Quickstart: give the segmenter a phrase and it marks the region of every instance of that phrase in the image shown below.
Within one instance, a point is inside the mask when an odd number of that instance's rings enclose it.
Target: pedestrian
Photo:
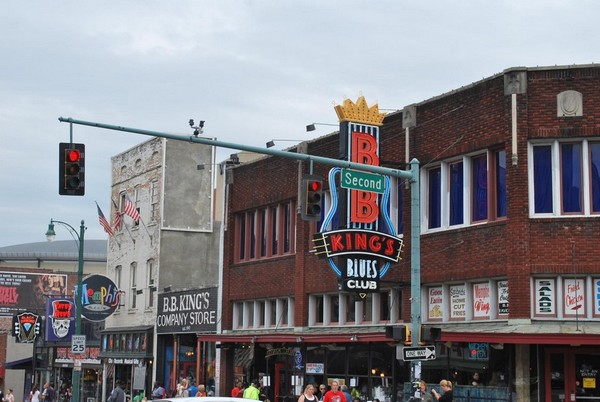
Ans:
[[[53,402],[55,399],[55,391],[49,382],[46,382],[43,387],[43,393],[42,391],[43,398],[42,398],[44,402]]]
[[[320,383],[319,388],[316,394],[317,397],[319,402],[322,402],[325,394],[327,392],[327,388],[325,384],[321,384]]]
[[[352,402],[352,397],[350,393],[349,394],[347,385],[343,384],[340,388],[342,393],[344,394],[346,402]],[[376,401],[374,398],[373,402],[380,402],[378,400]]]
[[[125,393],[123,389],[123,385],[121,381],[117,381],[115,387],[111,393],[109,397],[107,402],[125,402]]]
[[[428,392],[427,388],[427,384],[425,380],[421,380],[417,382],[417,387],[418,387],[414,394],[414,397],[410,399],[412,400],[410,401],[419,401],[434,402],[433,395],[432,393]]]
[[[194,397],[197,396],[199,388],[202,385],[198,386],[197,387],[194,381],[190,381],[190,384],[188,388],[188,393],[190,397]]]
[[[196,393],[192,395],[192,393],[190,393],[190,396],[201,397],[206,397],[207,395],[206,389],[205,385],[201,384],[200,384],[197,389]]]
[[[32,402],[40,402],[39,398],[40,396],[40,392],[37,385],[34,385],[31,392],[30,391],[29,401]]]
[[[330,390],[326,392],[324,397],[323,402],[345,402],[345,395],[340,391],[339,390],[339,384],[337,380],[333,380],[331,383],[331,388]]]
[[[14,397],[13,390],[9,388],[7,393],[4,399],[5,401],[6,402],[15,402],[14,399]]]
[[[165,388],[161,386],[160,382],[156,381],[154,383],[154,387],[152,393],[152,399],[165,399],[166,397],[166,392]]]
[[[443,393],[443,394],[438,393],[436,389],[432,389],[433,396],[434,395],[438,402],[449,402],[453,401],[453,399],[452,382],[444,379],[440,382],[441,391],[442,389]]]
[[[317,398],[315,395],[316,389],[314,385],[315,384],[307,384],[302,395],[298,398],[297,402],[317,402]]]
[[[236,380],[235,383],[234,387],[231,392],[231,396],[234,397],[238,397],[238,394],[242,388],[242,383],[240,380]]]
[[[257,379],[253,380],[249,387],[245,389],[243,396],[243,398],[248,399],[260,400],[259,399],[260,392],[259,389],[259,383]]]

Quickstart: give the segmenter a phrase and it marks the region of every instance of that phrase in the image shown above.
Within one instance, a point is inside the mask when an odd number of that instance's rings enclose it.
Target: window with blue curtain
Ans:
[[[534,167],[533,171],[534,181],[534,209],[535,213],[550,213],[553,211],[552,200],[553,185],[552,184],[552,174],[551,145],[545,145],[543,146],[534,146],[533,151]]]
[[[428,228],[439,228],[441,225],[441,168],[439,167],[428,170],[428,203],[429,223]]]
[[[449,164],[450,178],[449,188],[450,216],[450,225],[458,225],[464,223],[464,188],[463,161],[460,162]]]
[[[562,189],[562,204],[563,212],[568,213],[573,213],[582,212],[582,189],[581,144],[576,143],[561,144],[561,167]]]
[[[591,201],[592,203],[591,208],[592,212],[600,212],[600,143],[591,143],[589,147],[590,149],[590,171],[591,193],[592,196]]]
[[[479,221],[486,220],[488,215],[488,196],[487,173],[487,154],[472,159],[472,221]]]
[[[496,217],[506,217],[507,213],[506,188],[506,151],[502,150],[495,153],[496,171]]]

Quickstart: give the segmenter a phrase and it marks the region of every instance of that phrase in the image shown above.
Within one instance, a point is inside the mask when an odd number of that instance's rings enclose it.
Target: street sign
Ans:
[[[373,192],[383,194],[385,191],[385,177],[382,175],[344,168],[341,174],[341,188],[360,190],[368,192]]]
[[[429,346],[413,347],[403,347],[403,361],[424,360],[432,360],[436,359],[435,346],[433,345],[427,345]]]
[[[86,335],[73,335],[72,338],[72,344],[71,346],[73,355],[74,354],[81,354],[85,353],[86,345]]]

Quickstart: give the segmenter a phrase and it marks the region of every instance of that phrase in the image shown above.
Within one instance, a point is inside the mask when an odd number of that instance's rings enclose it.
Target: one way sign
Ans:
[[[403,361],[426,360],[432,360],[436,359],[435,346],[433,345],[427,345],[429,346],[413,347],[403,347]]]

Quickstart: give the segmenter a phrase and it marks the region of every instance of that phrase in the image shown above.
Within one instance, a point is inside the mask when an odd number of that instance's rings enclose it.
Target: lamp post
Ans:
[[[56,235],[54,228],[54,224],[60,224],[67,228],[78,242],[78,260],[77,283],[75,298],[76,317],[75,322],[75,335],[82,335],[81,327],[82,307],[82,284],[84,260],[83,261],[84,243],[84,235],[86,228],[83,219],[81,222],[79,233],[77,233],[76,229],[68,223],[51,219],[46,234],[47,239],[49,242],[53,241]],[[80,381],[81,369],[80,367],[76,368],[74,363],[72,378],[72,402],[79,402],[80,398]]]

